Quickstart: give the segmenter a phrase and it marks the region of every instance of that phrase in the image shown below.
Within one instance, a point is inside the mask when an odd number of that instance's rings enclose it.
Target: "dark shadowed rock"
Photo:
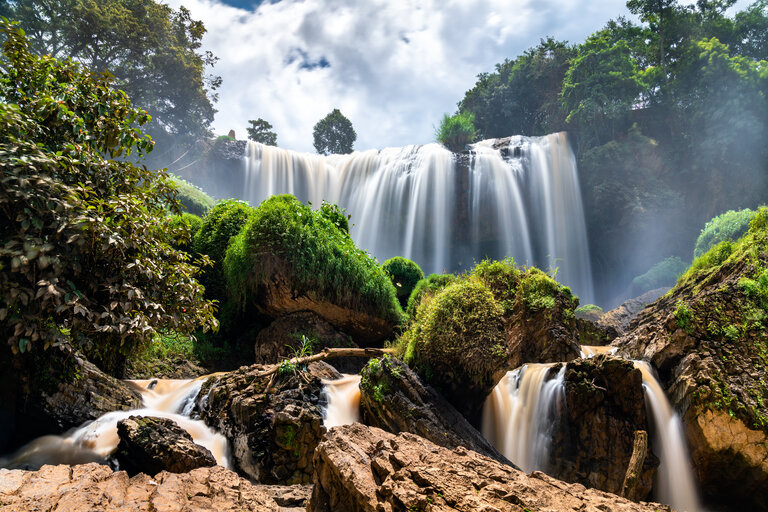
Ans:
[[[161,471],[168,471],[174,473],[185,473],[197,468],[215,466],[216,460],[208,449],[194,443],[191,435],[173,421],[166,418],[131,416],[129,418],[119,421],[117,425],[117,432],[120,440],[115,455],[120,467],[132,475],[139,473],[155,474]]]
[[[536,471],[530,475],[464,448],[449,450],[412,434],[404,433],[396,436],[375,428],[355,424],[332,428],[317,449],[315,457],[315,486],[307,512],[329,512],[334,511],[359,512],[420,510],[465,511],[555,511],[594,510],[624,512],[670,512],[669,507],[656,504],[634,503],[614,495],[575,484],[567,484]]]
[[[663,287],[646,292],[639,296],[625,301],[615,308],[604,313],[597,322],[601,327],[608,329],[612,329],[619,334],[624,334],[627,330],[632,320],[648,305],[654,302],[668,291],[669,287]]]

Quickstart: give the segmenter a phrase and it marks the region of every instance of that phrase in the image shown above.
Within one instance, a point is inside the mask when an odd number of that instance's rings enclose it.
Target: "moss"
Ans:
[[[517,294],[517,290],[520,280],[520,272],[512,258],[508,258],[500,261],[484,260],[474,267],[471,274],[483,282],[491,291],[496,299],[503,308],[506,314],[511,313],[514,306]]]
[[[693,334],[693,328],[692,323],[693,315],[689,307],[682,301],[678,301],[674,312],[674,316],[676,320],[677,327],[685,330],[689,334]]]
[[[378,403],[382,403],[387,395],[390,391],[385,372],[391,368],[388,360],[384,358],[373,358],[368,362],[361,372],[361,376],[360,389],[364,392],[369,395]]]
[[[188,213],[199,216],[203,215],[214,206],[215,200],[198,187],[180,178],[171,176],[171,180],[176,187],[176,196],[185,211]]]
[[[398,300],[403,308],[406,308],[409,298],[418,282],[424,278],[424,274],[420,267],[414,262],[403,257],[397,256],[385,261],[381,266],[389,276],[396,290]]]
[[[394,324],[400,324],[403,318],[402,309],[397,300],[395,290],[386,273],[370,255],[356,247],[350,237],[324,216],[301,203],[294,196],[280,195],[268,199],[255,209],[238,235],[232,239],[226,253],[224,269],[231,298],[242,306],[256,297],[263,282],[278,266],[289,271],[290,285],[297,294],[310,294],[321,300],[326,300],[340,306],[378,316]]]
[[[555,306],[557,294],[561,291],[560,285],[548,275],[542,271],[534,267],[529,267],[521,276],[520,291],[522,300],[527,309],[534,312],[546,309],[551,309]]]
[[[599,306],[592,304],[588,304],[578,307],[575,311],[575,313],[585,313],[583,314],[592,313],[603,313],[603,309]]]
[[[457,281],[459,277],[453,274],[431,274],[425,278],[420,280],[415,286],[408,300],[406,312],[410,317],[414,317],[419,306],[425,298],[432,296],[444,288],[448,285]]]

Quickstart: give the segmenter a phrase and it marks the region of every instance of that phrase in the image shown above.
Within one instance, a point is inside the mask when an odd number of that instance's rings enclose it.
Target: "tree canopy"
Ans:
[[[186,332],[214,326],[213,305],[202,298],[203,289],[194,278],[199,270],[186,253],[173,249],[172,244],[190,236],[183,226],[169,232],[163,220],[169,210],[179,213],[175,189],[165,173],[136,166],[120,157],[151,151],[153,142],[138,128],[150,119],[146,112],[133,107],[125,93],[113,87],[110,75],[92,73],[77,62],[33,55],[20,29],[2,20],[0,27],[5,38],[0,66],[0,206],[4,220],[0,227],[0,333],[16,353],[72,341],[104,368],[116,368],[136,344],[150,339],[160,328]]]
[[[250,127],[246,128],[248,134],[248,138],[253,141],[261,143],[266,145],[277,146],[277,134],[272,130],[273,126],[268,122],[260,118],[256,120],[249,120]]]
[[[350,120],[343,115],[338,109],[335,109],[316,124],[313,129],[314,145],[317,152],[324,155],[333,154],[347,154],[353,152],[353,146],[357,136]]]

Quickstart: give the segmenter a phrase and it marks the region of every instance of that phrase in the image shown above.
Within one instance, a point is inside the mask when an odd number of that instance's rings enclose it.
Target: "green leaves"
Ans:
[[[314,146],[317,152],[324,155],[333,154],[347,154],[353,152],[353,145],[357,137],[351,122],[337,109],[335,109],[313,127]]]

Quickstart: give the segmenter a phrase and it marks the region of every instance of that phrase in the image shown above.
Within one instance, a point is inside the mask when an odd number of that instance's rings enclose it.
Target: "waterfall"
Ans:
[[[500,452],[524,471],[529,473],[535,470],[546,470],[555,414],[564,400],[564,387],[565,365],[562,365],[556,376],[549,378],[554,364],[527,364],[515,370],[508,372],[494,389],[484,405],[482,427],[483,434]]]
[[[361,378],[359,375],[345,375],[342,379],[332,381],[328,380],[323,381],[324,386],[323,393],[327,401],[327,406],[323,412],[324,426],[327,428],[355,423],[359,420],[360,390],[359,386]]]
[[[256,205],[271,195],[289,193],[318,207],[324,199],[345,208],[352,217],[351,234],[356,243],[382,261],[393,256],[404,256],[417,262],[426,273],[463,270],[487,256],[497,260],[511,255],[518,263],[558,269],[558,280],[570,286],[588,303],[592,298],[592,281],[584,220],[575,159],[564,132],[543,137],[513,137],[506,141],[489,140],[474,144],[468,155],[456,155],[437,144],[356,152],[349,155],[324,156],[295,152],[251,142],[247,146],[242,182],[233,183],[233,194]]]
[[[580,358],[591,358],[603,354],[614,355],[617,351],[619,347],[609,346],[600,346],[580,345]]]
[[[691,466],[683,429],[679,416],[671,407],[662,388],[652,372],[650,365],[643,361],[635,361],[635,365],[642,373],[646,405],[653,417],[654,436],[653,445],[659,448],[660,464],[657,475],[657,496],[660,501],[668,504],[680,512],[695,512],[700,509],[694,476]]]
[[[111,412],[59,436],[44,436],[28,443],[8,458],[0,459],[0,466],[15,469],[38,468],[44,464],[72,464],[90,462],[102,462],[116,449],[119,442],[116,423],[130,416],[151,416],[171,419],[192,436],[194,442],[210,450],[219,465],[230,468],[227,438],[208,427],[203,421],[190,418],[195,399],[199,392],[204,381],[208,376],[191,380],[141,380],[131,381],[141,392],[144,407],[136,410]]]

